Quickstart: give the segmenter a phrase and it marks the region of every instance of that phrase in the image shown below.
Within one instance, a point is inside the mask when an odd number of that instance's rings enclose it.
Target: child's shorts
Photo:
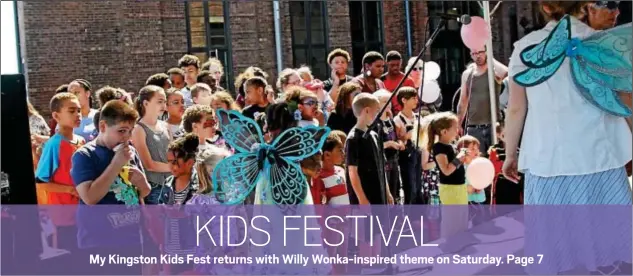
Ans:
[[[468,193],[466,184],[455,185],[439,184],[439,194],[440,200],[442,205],[468,205]]]

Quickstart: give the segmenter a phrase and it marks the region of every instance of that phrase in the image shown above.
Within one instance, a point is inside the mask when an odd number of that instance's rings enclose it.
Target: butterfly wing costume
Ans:
[[[215,194],[219,201],[225,204],[235,204],[243,202],[253,190],[258,183],[264,183],[262,194],[257,196],[267,197],[266,201],[281,205],[302,204],[309,192],[306,178],[297,162],[315,154],[321,149],[330,131],[330,128],[313,126],[301,128],[297,127],[289,129],[280,134],[271,144],[267,144],[259,127],[255,121],[235,111],[228,111],[220,109],[217,113],[221,130],[227,143],[237,152],[233,155],[223,160],[215,167],[212,177]]]
[[[559,22],[547,38],[538,44],[527,47],[520,55],[521,60],[528,68],[514,76],[515,82],[524,87],[531,87],[545,82],[556,73],[566,58],[570,59],[571,72],[574,83],[582,97],[600,110],[616,116],[628,117],[632,114],[630,109],[622,103],[618,96],[618,92],[632,93],[632,45],[631,41],[632,27],[631,23],[623,25],[604,31],[598,32],[583,39],[571,38],[571,21],[569,15],[565,15]]]

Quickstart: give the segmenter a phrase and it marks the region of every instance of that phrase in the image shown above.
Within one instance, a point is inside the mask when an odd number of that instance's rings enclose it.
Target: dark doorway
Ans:
[[[352,38],[352,64],[355,76],[361,73],[362,65],[362,59],[365,53],[372,51],[383,53],[384,47],[383,31],[382,12],[382,1],[349,1],[349,13]]]

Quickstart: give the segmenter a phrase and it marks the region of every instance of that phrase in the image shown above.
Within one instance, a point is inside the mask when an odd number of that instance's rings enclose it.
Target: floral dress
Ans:
[[[439,178],[439,171],[437,167],[430,170],[423,170],[422,176],[423,178],[423,194],[428,204],[433,205],[438,205],[440,204],[438,184]],[[429,155],[429,162],[435,162],[435,161],[432,155]]]

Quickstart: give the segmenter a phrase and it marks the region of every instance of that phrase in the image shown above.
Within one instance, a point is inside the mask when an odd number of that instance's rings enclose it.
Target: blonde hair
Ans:
[[[300,79],[301,77],[296,70],[289,68],[285,69],[279,74],[279,75],[276,85],[279,90],[283,90],[283,86],[287,85],[289,81],[289,78],[294,74],[298,75]]]
[[[214,190],[212,181],[208,171],[207,170],[207,165],[214,169],[221,161],[231,155],[228,150],[211,145],[207,145],[200,148],[198,153],[196,157],[196,170],[198,175],[198,179],[199,187],[197,192],[201,194],[206,194],[211,192]]]
[[[450,112],[441,112],[430,115],[425,118],[426,119],[428,118],[429,121],[427,129],[427,135],[428,139],[427,150],[430,152],[435,141],[437,137],[441,135],[441,131],[451,128],[455,124],[459,123],[458,117],[454,113]]]
[[[240,111],[239,107],[233,98],[229,93],[222,91],[218,91],[211,96],[213,100],[217,100],[225,104],[229,107],[230,110]]]
[[[364,92],[359,94],[354,98],[352,105],[352,109],[354,114],[356,118],[360,117],[362,111],[366,108],[368,108],[381,105],[377,97],[369,93]]]
[[[470,135],[465,135],[459,139],[457,143],[457,147],[458,149],[467,148],[474,144],[475,145],[479,146],[480,145],[480,141],[475,137]]]
[[[429,144],[429,135],[428,131],[429,125],[431,121],[430,118],[426,117],[421,119],[419,124],[416,122],[413,129],[411,131],[411,140],[414,145],[417,145],[417,148],[422,149],[426,149]]]
[[[301,67],[296,70],[296,71],[299,75],[300,78],[304,81],[310,81],[314,80],[310,67],[306,66],[307,65],[302,65]],[[306,75],[308,76],[308,80],[304,79],[304,75]]]

